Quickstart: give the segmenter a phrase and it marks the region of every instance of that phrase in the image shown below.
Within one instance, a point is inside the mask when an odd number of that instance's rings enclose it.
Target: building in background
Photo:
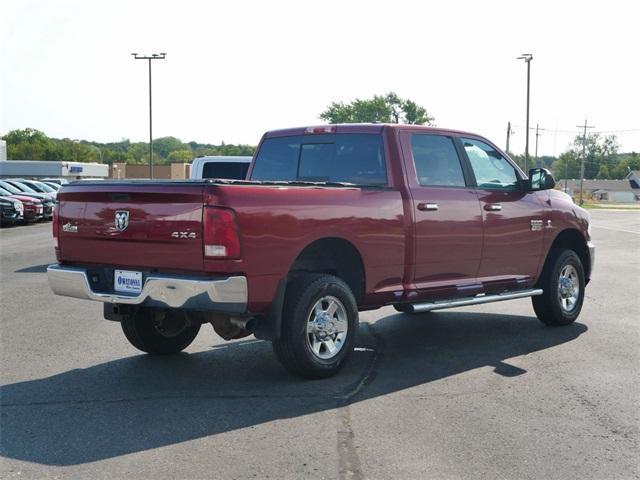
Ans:
[[[0,161],[0,176],[5,177],[44,178],[48,177],[53,178],[64,178],[70,180],[82,178],[106,178],[109,174],[109,165],[105,164],[76,162],[56,161],[9,160]]]
[[[640,177],[635,184],[628,175],[627,179],[621,180],[599,180],[585,179],[583,183],[583,195],[588,199],[599,202],[620,203],[631,203],[640,202],[640,185]],[[566,192],[574,198],[579,197],[580,185],[580,179],[571,179],[566,182],[567,187]],[[565,180],[558,180],[557,184],[557,188],[565,191]]]
[[[640,189],[640,171],[635,170],[637,171],[630,171],[629,174],[625,177],[629,182],[631,186],[632,189]]]
[[[109,166],[109,177],[113,179],[149,179],[149,165],[118,163],[114,163]],[[186,163],[172,163],[164,165],[154,165],[154,179],[169,180],[175,180],[188,179],[190,174],[190,164]]]
[[[0,140],[0,161],[6,161],[7,159],[7,152],[6,141],[4,140]]]

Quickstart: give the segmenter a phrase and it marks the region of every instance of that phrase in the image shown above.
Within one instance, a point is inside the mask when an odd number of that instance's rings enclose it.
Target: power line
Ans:
[[[625,129],[623,130],[600,130],[595,133],[627,133],[640,132],[640,129]]]
[[[591,133],[603,134],[604,133],[636,133],[636,132],[640,133],[640,128],[638,129],[631,129],[609,130],[596,130]],[[576,134],[580,134],[580,130],[571,130],[555,129],[547,128],[546,131],[551,132],[557,133]],[[527,126],[512,124],[511,127],[514,128],[520,128],[525,129]],[[529,127],[529,130],[535,130],[535,127]]]
[[[546,128],[548,129],[544,129],[549,132],[564,133],[576,134],[580,132],[579,131],[573,130],[568,130],[554,129]],[[527,126],[519,125],[513,125],[512,123],[512,127],[525,129],[526,127]],[[529,127],[529,130],[535,130],[535,127]]]

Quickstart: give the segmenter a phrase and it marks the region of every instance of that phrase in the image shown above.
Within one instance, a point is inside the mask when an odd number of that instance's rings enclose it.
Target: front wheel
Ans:
[[[539,320],[548,325],[556,326],[572,324],[580,313],[584,299],[585,285],[584,271],[582,263],[578,255],[573,250],[557,250],[550,252],[551,256],[543,270],[540,281],[540,285],[543,290],[542,295],[532,297],[532,303],[536,314]]]
[[[181,351],[191,344],[198,334],[200,327],[200,323],[192,324],[185,312],[179,311],[156,309],[140,309],[133,315],[129,316],[122,320],[121,326],[127,340],[136,348],[149,354],[173,354]]]
[[[282,365],[293,373],[306,378],[325,378],[334,374],[344,365],[352,350],[358,326],[358,313],[356,301],[350,287],[339,278],[332,275],[320,274],[304,274],[291,280],[285,298],[281,336],[273,344],[274,350]]]

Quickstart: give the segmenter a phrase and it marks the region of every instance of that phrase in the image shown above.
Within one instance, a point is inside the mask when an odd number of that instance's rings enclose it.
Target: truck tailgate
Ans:
[[[186,270],[203,271],[202,220],[203,198],[203,184],[195,182],[162,182],[141,181],[121,183],[92,182],[85,184],[74,184],[63,187],[58,195],[59,209],[59,261],[82,264],[100,264],[125,267],[143,267],[147,269]]]

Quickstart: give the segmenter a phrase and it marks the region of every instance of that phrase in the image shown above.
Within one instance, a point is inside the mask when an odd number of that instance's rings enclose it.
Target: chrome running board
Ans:
[[[540,295],[543,293],[543,289],[529,289],[515,292],[507,292],[499,294],[480,294],[474,297],[470,297],[450,300],[410,304],[406,305],[407,311],[416,313],[444,309],[473,305],[496,302]]]

